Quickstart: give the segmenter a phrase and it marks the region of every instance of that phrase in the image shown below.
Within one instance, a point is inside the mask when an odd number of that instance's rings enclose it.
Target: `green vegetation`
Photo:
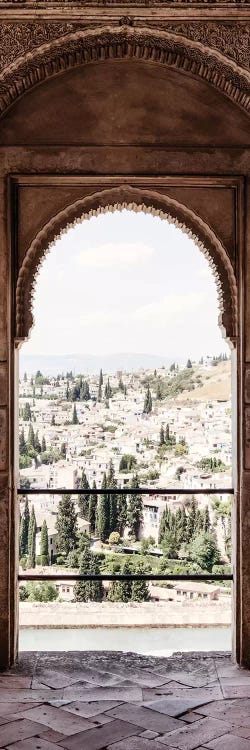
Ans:
[[[76,549],[78,540],[77,515],[74,504],[70,495],[65,494],[59,502],[56,523],[56,528],[58,533],[57,544],[59,553],[63,554],[67,556],[71,550]]]

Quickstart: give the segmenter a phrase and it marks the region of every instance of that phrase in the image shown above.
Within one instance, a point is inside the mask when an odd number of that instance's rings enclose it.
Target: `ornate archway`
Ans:
[[[69,205],[62,211],[58,213],[40,230],[27,250],[19,271],[16,286],[16,341],[20,342],[27,338],[33,324],[32,301],[34,287],[38,270],[50,246],[64,232],[75,224],[91,217],[107,211],[121,210],[125,208],[136,211],[145,211],[173,223],[189,235],[196,243],[207,258],[214,274],[217,286],[219,307],[219,323],[229,343],[234,347],[237,336],[237,288],[235,274],[230,260],[224,247],[209,225],[205,222],[188,207],[166,196],[160,195],[156,191],[137,188],[127,185],[110,189],[105,189],[94,193]]]
[[[119,27],[109,26],[83,30],[78,30],[42,44],[16,59],[4,68],[0,77],[0,114],[4,114],[7,109],[22,95],[45,80],[64,72],[70,68],[99,61],[100,63],[109,60],[130,59],[145,61],[176,69],[185,74],[201,78],[220,91],[239,106],[248,112],[250,108],[250,95],[249,91],[250,75],[248,71],[240,67],[234,60],[230,60],[220,52],[198,41],[194,41],[184,36],[168,31],[155,30],[145,27],[135,28],[125,25]]]

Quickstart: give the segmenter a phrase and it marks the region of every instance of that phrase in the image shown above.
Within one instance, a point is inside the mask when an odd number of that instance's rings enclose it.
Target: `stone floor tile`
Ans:
[[[220,679],[220,683],[222,687],[233,686],[246,686],[250,685],[250,672],[247,672],[243,670],[237,669],[236,668],[234,676],[222,677],[218,678]]]
[[[204,746],[212,750],[250,750],[250,740],[243,739],[236,736],[232,734],[227,734],[208,743]]]
[[[119,701],[101,700],[102,701],[90,702],[76,702],[70,703],[64,706],[64,710],[66,710],[77,715],[82,716],[86,718],[92,717],[110,709],[114,708],[119,705],[120,705]]]
[[[47,671],[45,670],[39,674],[36,678],[38,684],[41,684],[44,688],[44,685],[54,689],[59,688],[64,688],[77,682],[78,682],[79,678],[74,676],[74,674],[70,675],[50,670]]]
[[[34,738],[22,740],[22,741],[7,746],[6,750],[58,750],[59,746],[54,743],[42,739],[38,737],[34,737]]]
[[[25,706],[25,710],[34,706],[33,702],[27,703],[18,702],[12,701],[13,702],[4,703],[0,703],[0,717],[7,717],[13,714],[17,714],[21,712],[23,712]]]
[[[76,685],[77,686],[66,688],[64,691],[63,697],[73,701],[82,701],[86,702],[105,700],[111,700],[131,702],[142,702],[142,692],[141,688],[134,686],[136,687],[100,687],[88,689],[85,689]]]
[[[41,725],[35,722],[31,721],[27,719],[19,719],[19,720],[11,722],[1,727],[0,738],[0,748],[6,748],[6,746],[25,739],[31,737],[33,737],[38,734]]]
[[[14,690],[28,688],[28,690],[31,686],[32,677],[30,675],[29,677],[20,675],[8,674],[10,675],[4,675],[0,674],[0,687],[9,690]]]
[[[53,694],[53,699],[62,699],[63,695],[63,690],[56,690],[52,691],[48,688],[44,688],[44,690],[34,690],[30,689],[16,690],[8,690],[0,687],[0,703],[19,702],[40,702],[38,703],[49,701]]]
[[[167,746],[162,744],[156,739],[151,740],[140,736],[135,737],[131,737],[125,740],[120,741],[113,743],[115,744],[108,745],[107,750],[167,750]],[[170,746],[168,750],[171,750]]]
[[[188,723],[192,723],[195,721],[199,720],[201,717],[202,712],[200,709],[200,713],[191,711],[187,713],[182,715],[181,718],[184,721]]]
[[[64,736],[61,732],[57,732],[51,729],[47,730],[43,725],[43,727],[41,726],[42,731],[39,732],[39,738],[49,741],[49,742],[57,744],[60,740],[64,739],[65,735]]]
[[[42,705],[42,706],[31,709],[23,713],[23,717],[40,723],[42,725],[60,732],[65,735],[72,735],[77,732],[82,732],[88,729],[94,728],[94,724],[84,718],[74,716],[72,713],[66,712],[62,709],[50,706],[51,705]]]
[[[199,745],[204,745],[216,738],[230,731],[230,726],[225,722],[211,718],[206,718],[188,725],[183,728],[167,734],[161,737],[161,742],[166,744],[179,750],[192,750]]]
[[[233,707],[237,703],[237,699],[229,700],[223,699],[221,700],[212,702],[202,706],[196,708],[196,713],[201,713],[208,716],[213,716],[216,718],[221,718],[217,715],[222,713],[223,711]],[[250,700],[249,702],[249,708],[250,706]]]
[[[159,733],[151,730],[146,730],[140,734],[140,737],[142,737],[146,739],[154,739],[159,736]]]
[[[115,741],[124,739],[132,735],[140,734],[141,728],[129,722],[114,720],[112,722],[83,733],[81,732],[69,738],[66,738],[58,744],[68,750],[102,750]]]
[[[126,674],[126,679],[128,679],[140,686],[150,687],[154,688],[164,684],[164,683],[168,682],[168,677],[162,676],[146,670],[147,669],[140,669],[142,670],[128,668],[124,669],[124,667],[118,666],[113,666],[113,663],[110,670],[113,674],[118,676],[122,679]]]
[[[219,683],[216,684],[210,686],[199,688],[182,687],[181,689],[176,688],[170,692],[168,690],[166,691],[160,687],[156,690],[158,694],[164,696],[170,696],[182,699],[188,698],[198,698],[199,703],[201,698],[204,703],[211,701],[223,699],[223,693]]]
[[[148,708],[136,706],[132,704],[124,704],[108,711],[108,715],[120,719],[127,721],[131,721],[146,729],[150,729],[162,733],[179,728],[183,726],[183,722],[169,716],[166,716]]]
[[[168,698],[163,698],[149,702],[143,704],[143,706],[167,715],[173,717],[177,717],[200,704],[200,700],[197,696],[195,699],[189,698],[184,699],[172,697]]]
[[[201,707],[200,711],[205,715],[227,721],[236,725],[241,726],[250,727],[250,701],[244,701],[244,698],[241,703],[241,705],[239,701],[219,701],[211,706],[207,706]]]
[[[227,686],[222,686],[223,697],[227,699],[240,698],[250,698],[250,683],[249,685]]]

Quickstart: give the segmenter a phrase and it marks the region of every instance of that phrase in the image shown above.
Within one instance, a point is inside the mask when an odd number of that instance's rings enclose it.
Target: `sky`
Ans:
[[[206,354],[215,355],[229,350],[218,327],[218,306],[216,285],[208,262],[201,251],[187,235],[173,225],[150,214],[138,213],[125,210],[93,217],[70,229],[57,240],[46,257],[37,276],[33,310],[35,322],[28,342],[22,346],[21,354],[111,354],[121,352],[157,354],[181,359],[190,357],[196,359]]]

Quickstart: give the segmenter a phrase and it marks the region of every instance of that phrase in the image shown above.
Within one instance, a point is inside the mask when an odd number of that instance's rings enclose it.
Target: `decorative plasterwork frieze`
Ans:
[[[153,20],[149,17],[147,24],[151,29],[174,33],[204,45],[220,52],[226,57],[233,60],[246,69],[250,69],[250,22],[230,22],[226,23],[218,22],[198,21],[172,22],[159,20]],[[98,27],[99,21],[83,22],[58,22],[38,21],[17,23],[5,22],[0,23],[0,71],[4,71],[8,66],[27,54],[37,49],[43,44],[57,40],[79,30],[84,30]],[[114,26],[132,26],[138,29],[146,24],[140,17],[125,15],[113,21]]]
[[[37,235],[27,250],[19,272],[16,287],[16,342],[24,341],[28,336],[33,323],[33,296],[38,270],[51,246],[67,229],[84,220],[107,211],[121,210],[125,208],[135,211],[145,211],[173,223],[189,235],[196,243],[207,258],[212,269],[216,281],[220,314],[219,323],[225,336],[231,344],[235,345],[237,334],[237,289],[235,276],[231,263],[223,246],[209,226],[202,219],[186,206],[153,190],[140,189],[130,185],[122,186],[109,189],[103,189],[72,204],[52,218]]]
[[[4,69],[0,77],[0,114],[4,112],[17,98],[37,84],[67,69],[80,65],[111,59],[131,59],[150,62],[171,67],[201,78],[220,90],[246,111],[250,111],[250,75],[234,62],[228,60],[218,52],[196,41],[191,40],[176,34],[142,28],[138,29],[126,26],[75,31],[54,41],[49,41],[31,52],[21,57]]]

